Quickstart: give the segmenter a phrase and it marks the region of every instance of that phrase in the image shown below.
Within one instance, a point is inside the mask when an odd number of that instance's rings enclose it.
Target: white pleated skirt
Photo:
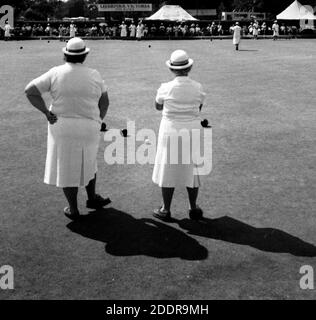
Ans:
[[[97,121],[80,118],[65,118],[59,117],[57,123],[48,126],[47,153],[45,171],[44,183],[62,188],[69,187],[76,187],[87,186],[94,177],[97,171],[97,154],[99,146],[100,136],[100,125]]]
[[[159,187],[173,188],[178,187],[184,187],[195,188],[200,187],[201,184],[199,175],[194,171],[197,167],[194,161],[195,156],[200,150],[196,149],[196,145],[192,142],[192,130],[195,129],[201,130],[200,120],[186,121],[177,121],[165,119],[162,119],[160,126],[155,162],[152,179],[154,183],[159,185]],[[184,140],[178,138],[178,143],[176,146],[174,137],[180,137],[180,133],[184,128],[185,132],[184,136],[190,136],[190,143],[183,143]]]

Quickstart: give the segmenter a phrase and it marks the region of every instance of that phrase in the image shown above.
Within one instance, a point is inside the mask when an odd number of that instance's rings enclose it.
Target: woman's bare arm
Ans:
[[[27,97],[27,98],[34,107],[43,113],[46,117],[50,124],[53,124],[57,122],[57,116],[50,112],[46,106],[45,101],[44,101],[40,92],[36,86],[30,83],[25,89],[25,93]]]

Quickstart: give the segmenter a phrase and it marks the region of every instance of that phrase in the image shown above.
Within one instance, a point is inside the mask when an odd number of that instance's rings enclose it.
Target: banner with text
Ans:
[[[139,3],[132,4],[134,3],[126,4],[120,3],[116,3],[114,4],[98,4],[98,10],[101,12],[114,12],[135,11],[152,11],[152,4],[144,3],[145,4]]]

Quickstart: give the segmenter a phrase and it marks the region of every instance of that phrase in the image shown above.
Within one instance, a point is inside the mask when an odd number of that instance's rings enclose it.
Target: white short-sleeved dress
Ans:
[[[241,37],[241,27],[237,25],[238,26],[234,26],[232,29],[234,33],[233,36],[233,44],[236,45],[240,43]]]
[[[121,31],[120,36],[123,37],[127,37],[127,26],[124,24],[123,24],[119,27],[121,27]]]
[[[130,27],[130,37],[135,37],[136,35],[136,27],[133,23]]]
[[[75,64],[68,63],[54,68],[31,82],[37,87],[41,93],[50,92],[52,99],[52,103],[49,110],[58,116],[58,121],[53,125],[48,124],[48,130],[47,153],[45,171],[44,183],[61,187],[74,187],[87,186],[97,172],[97,154],[99,146],[101,121],[100,116],[100,111],[98,106],[99,100],[103,92],[107,90],[102,79],[100,74],[95,70],[88,68],[81,64]]]
[[[277,24],[273,24],[272,28],[273,32],[273,36],[275,37],[279,36],[279,25]]]
[[[141,39],[143,36],[143,29],[144,29],[142,24],[140,25],[138,25],[136,29],[136,37],[137,39]]]
[[[10,37],[11,35],[11,26],[8,24],[7,23],[4,27],[5,34],[3,35],[6,37]]]
[[[258,28],[259,28],[258,24],[255,23],[253,26],[253,36],[258,36]]]
[[[156,102],[163,105],[162,119],[160,125],[156,156],[152,179],[154,183],[161,187],[172,188],[180,186],[195,188],[200,186],[200,176],[193,170],[197,167],[194,161],[194,155],[201,150],[195,150],[196,146],[192,143],[192,130],[201,130],[201,126],[199,114],[199,106],[204,103],[205,95],[201,84],[187,77],[176,77],[173,81],[162,84],[157,93]],[[189,137],[191,142],[188,143],[187,137]]]

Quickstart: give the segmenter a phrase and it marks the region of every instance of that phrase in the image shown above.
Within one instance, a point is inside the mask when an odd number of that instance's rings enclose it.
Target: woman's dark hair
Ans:
[[[83,63],[85,60],[87,56],[87,54],[79,55],[75,55],[75,56],[64,54],[64,60],[69,63]]]

